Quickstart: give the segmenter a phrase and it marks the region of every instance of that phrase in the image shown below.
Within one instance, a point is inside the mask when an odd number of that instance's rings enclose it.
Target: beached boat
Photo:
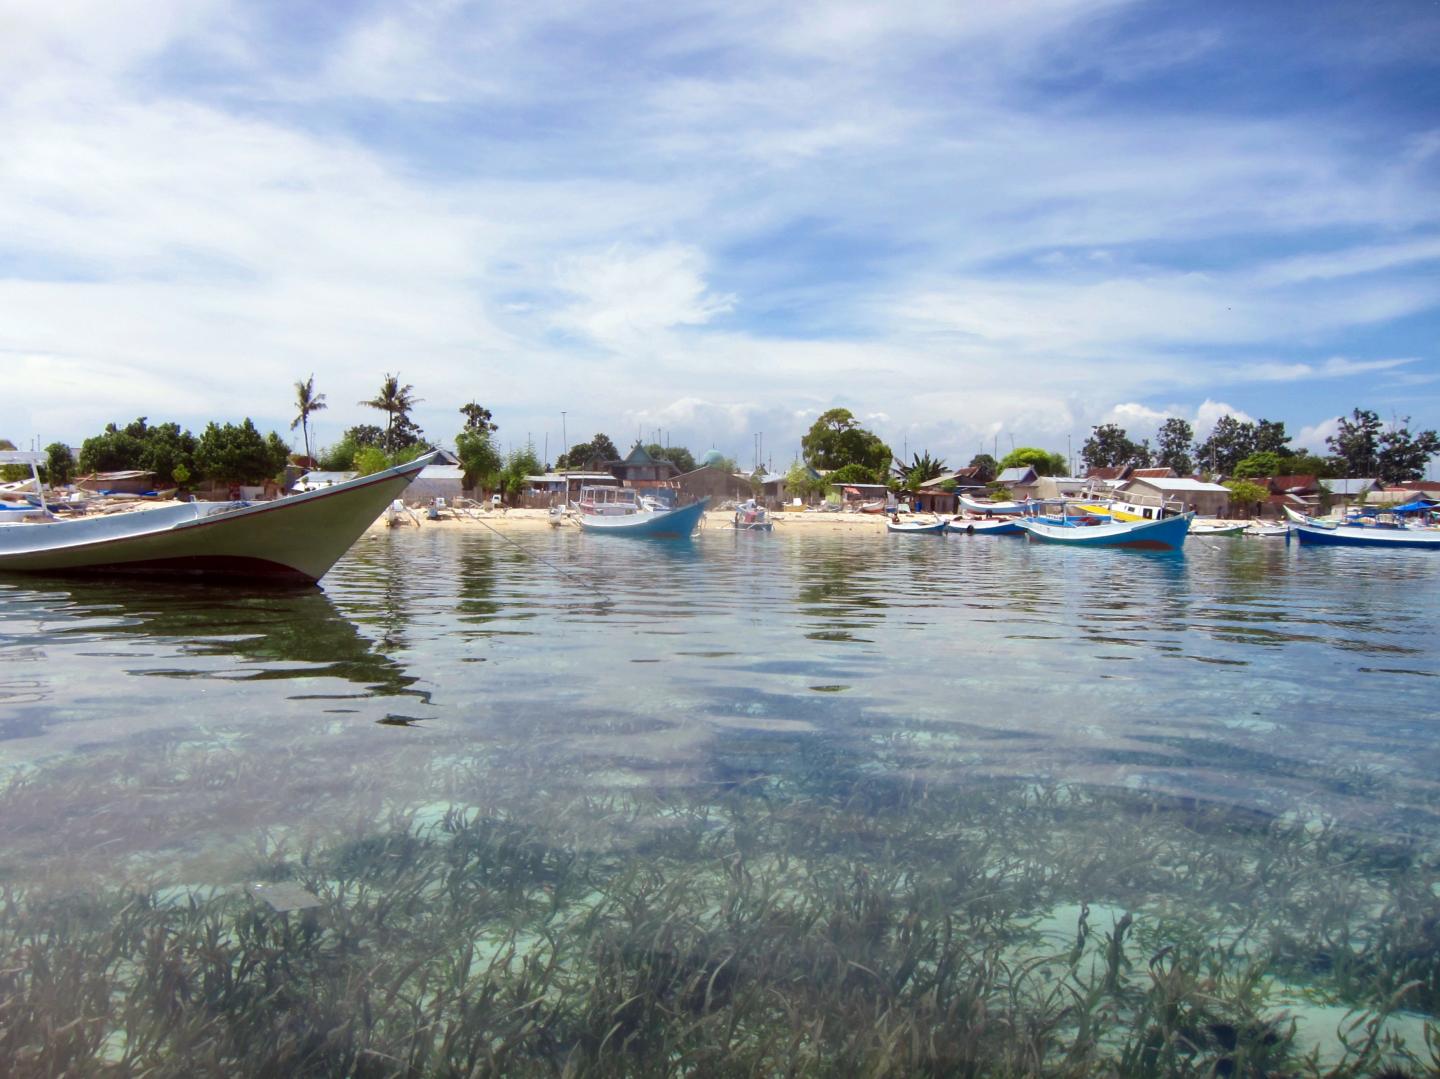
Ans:
[[[1219,537],[1238,536],[1245,532],[1247,525],[1243,523],[1229,523],[1205,522],[1192,520],[1189,530],[1189,534],[1195,536]]]
[[[960,504],[966,511],[984,516],[1024,514],[1031,511],[1036,504],[1031,500],[1017,501],[995,501],[974,499],[962,493],[957,495]]]
[[[641,508],[646,504],[637,499],[632,502],[635,508],[629,512],[581,512],[576,517],[585,532],[653,538],[689,538],[704,514],[708,499],[675,509],[659,509]],[[581,506],[586,503],[585,495],[589,488],[582,488]],[[598,490],[623,491],[627,489],[604,488]]]
[[[1286,506],[1285,510],[1291,529],[1302,544],[1391,548],[1396,549],[1440,549],[1440,529],[1396,523],[1351,524],[1312,518]]]
[[[324,575],[364,531],[436,455],[430,454],[404,465],[318,490],[266,502],[193,502],[98,516],[0,525],[0,571],[31,573],[157,574],[252,579],[282,583],[312,583]]]
[[[946,533],[960,533],[970,535],[1023,535],[1024,531],[1014,517],[977,518],[956,516],[949,519],[946,523]]]
[[[939,534],[943,535],[946,530],[946,520],[942,518],[934,521],[919,522],[909,521],[902,522],[892,518],[887,520],[886,525],[888,532],[900,534]]]
[[[753,498],[736,507],[732,523],[732,529],[738,531],[768,532],[773,530],[773,525],[765,508],[759,505]]]
[[[1179,550],[1183,545],[1192,517],[1189,513],[1148,521],[1105,521],[1090,517],[1056,517],[1042,516],[1023,518],[1018,522],[1031,539],[1077,546],[1112,547],[1157,550]]]

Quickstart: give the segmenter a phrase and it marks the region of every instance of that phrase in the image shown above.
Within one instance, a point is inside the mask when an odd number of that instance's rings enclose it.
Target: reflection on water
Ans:
[[[992,537],[801,536],[704,533],[693,543],[634,543],[562,530],[518,539],[438,531],[365,537],[316,590],[280,593],[150,584],[0,581],[0,757],[9,767],[0,880],[23,895],[92,895],[97,948],[120,948],[109,888],[212,897],[221,920],[251,910],[253,895],[226,890],[255,875],[299,882],[401,981],[489,925],[523,958],[564,946],[566,967],[532,995],[600,999],[604,979],[657,1009],[649,1019],[579,1015],[561,1008],[515,1037],[516,1059],[624,1070],[625,1053],[693,1051],[711,1009],[752,1040],[711,1061],[717,1069],[947,1070],[946,1058],[874,1056],[904,1021],[910,1047],[975,1036],[974,1051],[1040,1062],[1080,1028],[1044,1003],[1094,992],[1089,1021],[1114,1025],[1074,1058],[1104,1071],[1128,1038],[1160,1075],[1177,1059],[1238,1075],[1289,1045],[1267,1017],[1283,1004],[1311,1047],[1324,1045],[1325,1008],[1373,1008],[1417,979],[1395,1006],[1432,1016],[1440,1003],[1434,924],[1440,731],[1434,721],[1440,559],[1229,540],[1191,541],[1183,558],[1069,550]],[[924,1008],[1006,983],[1010,1030],[1054,1022],[1054,1044],[999,1042]],[[665,952],[675,983],[634,983],[636,941],[680,924],[709,927]],[[793,1032],[776,1006],[876,1036],[846,1047]],[[369,923],[384,895],[406,896],[403,934]],[[887,969],[885,993],[821,973],[838,956],[842,971]],[[1280,986],[1263,1005],[1234,982],[1255,962]],[[302,1021],[345,1024],[359,983],[323,984],[339,1012]],[[361,962],[358,951],[316,958],[327,979]],[[911,981],[953,962],[979,982]],[[966,958],[947,950],[958,918],[979,951]],[[41,906],[11,905],[0,926],[16,933]],[[1020,983],[1004,979],[1049,947],[1057,953]],[[1161,970],[1181,1005],[1155,1012]],[[199,1053],[175,1026],[162,1053]],[[1379,1061],[1378,1050],[1349,1060],[1358,1075]],[[891,1011],[846,1012],[872,997]],[[477,1044],[511,1035],[475,1026]],[[274,1068],[298,1066],[276,1042]],[[383,1023],[366,1036],[394,1051]],[[235,1044],[260,1036],[236,1019]],[[458,1021],[437,996],[435,1022]]]

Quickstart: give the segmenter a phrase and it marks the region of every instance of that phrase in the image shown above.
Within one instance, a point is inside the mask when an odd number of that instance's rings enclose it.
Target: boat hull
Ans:
[[[580,517],[580,525],[586,533],[629,536],[644,538],[690,538],[706,509],[708,499],[703,500],[674,510],[610,516],[586,515]]]
[[[932,523],[904,523],[898,524],[888,521],[886,522],[887,532],[899,534],[943,534],[946,530],[946,523],[943,519]]]
[[[402,466],[312,492],[257,504],[186,504],[112,515],[38,524],[17,524],[0,528],[0,571],[55,574],[146,574],[248,579],[274,583],[305,584],[319,580],[430,460],[429,456]]]
[[[946,524],[946,533],[959,533],[969,535],[1022,535],[1024,531],[1015,519],[1000,518],[976,519],[952,518]]]
[[[1367,528],[1351,526],[1338,526],[1332,529],[1301,522],[1292,522],[1291,529],[1303,545],[1364,547],[1373,548],[1440,550],[1440,531],[1431,532],[1416,530]]]
[[[1025,518],[1019,523],[1031,540],[1087,547],[1113,547],[1144,550],[1173,551],[1182,548],[1193,515],[1187,513],[1154,521],[1104,523],[1092,525],[1074,525],[1052,524],[1040,518]]]

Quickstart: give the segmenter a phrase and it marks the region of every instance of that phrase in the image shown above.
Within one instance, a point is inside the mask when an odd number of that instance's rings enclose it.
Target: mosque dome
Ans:
[[[723,453],[717,449],[712,448],[703,455],[700,463],[704,466],[712,466],[717,464],[725,459]]]

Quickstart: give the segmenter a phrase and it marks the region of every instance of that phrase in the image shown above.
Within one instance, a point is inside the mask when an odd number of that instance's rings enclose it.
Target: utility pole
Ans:
[[[562,410],[562,454],[568,454],[569,450],[568,441],[566,437],[566,411]],[[567,460],[567,465],[570,463]]]

